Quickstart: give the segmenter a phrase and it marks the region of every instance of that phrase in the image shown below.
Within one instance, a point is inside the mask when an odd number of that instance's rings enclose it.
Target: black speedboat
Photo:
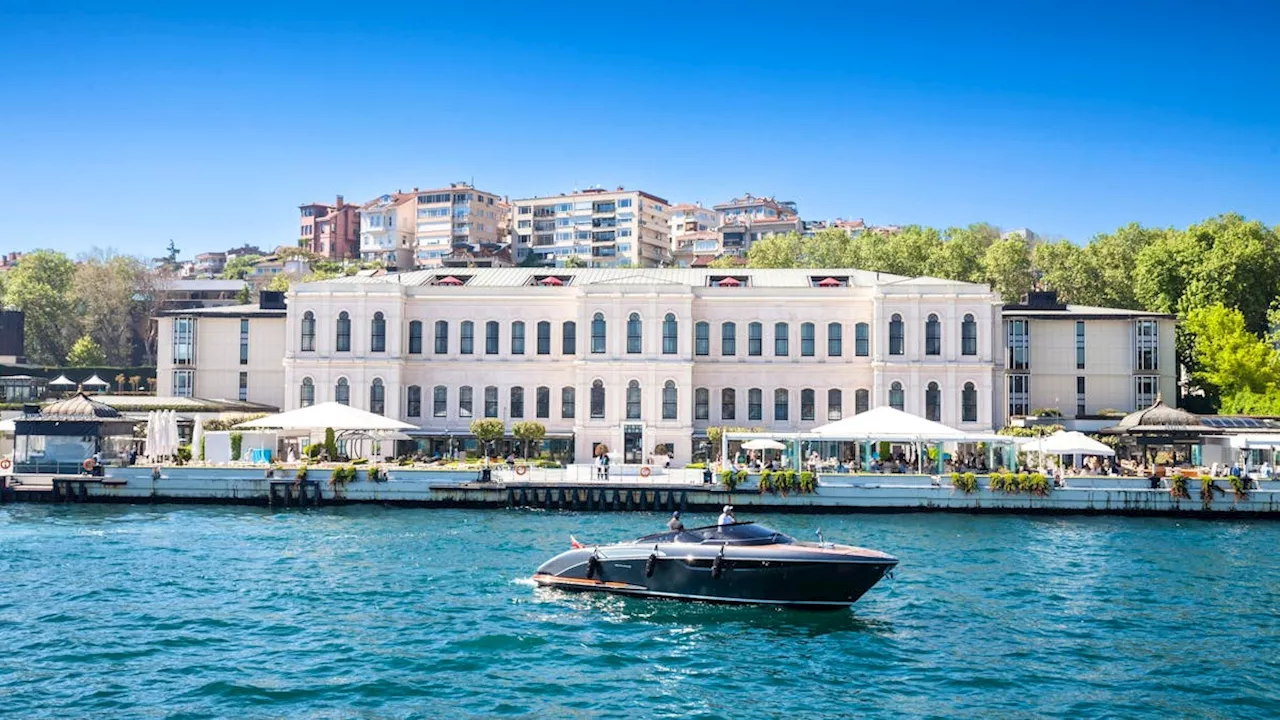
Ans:
[[[820,542],[801,542],[785,534],[751,522],[746,522],[654,534],[626,543],[596,546],[578,546],[545,562],[532,577],[539,585],[578,591],[595,591],[645,597],[834,609],[848,607],[872,587],[899,562],[895,557],[875,550]]]

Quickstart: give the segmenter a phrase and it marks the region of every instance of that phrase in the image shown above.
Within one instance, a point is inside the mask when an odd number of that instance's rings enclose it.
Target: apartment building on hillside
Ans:
[[[429,190],[414,189],[413,222],[414,238],[413,266],[420,268],[441,267],[455,250],[463,254],[495,251],[506,239],[510,205],[503,196],[477,189],[468,183],[458,182],[447,187]]]
[[[748,193],[741,197],[713,207],[721,214],[722,222],[717,229],[720,243],[719,254],[744,257],[753,243],[770,235],[804,231],[804,225],[797,212],[796,203],[791,201],[779,201],[771,197],[756,197]]]
[[[300,213],[299,246],[323,257],[333,260],[355,259],[359,257],[359,209],[354,205],[345,203],[343,196],[338,195],[334,205],[311,203],[299,206]]]
[[[512,248],[515,262],[523,262],[532,254],[545,265],[563,266],[571,257],[589,267],[657,267],[671,263],[670,220],[670,202],[646,192],[619,188],[612,191],[596,188],[550,197],[532,198],[512,201]]]
[[[413,216],[416,194],[397,192],[393,194],[385,194],[364,204],[360,212],[360,259],[365,262],[381,262],[390,270],[406,270],[412,268],[415,231]]]
[[[718,229],[721,223],[719,212],[712,208],[705,207],[700,204],[681,204],[672,207],[670,224],[672,251],[675,264],[680,267],[691,267],[698,256],[709,256],[713,258],[719,254],[720,248]]]

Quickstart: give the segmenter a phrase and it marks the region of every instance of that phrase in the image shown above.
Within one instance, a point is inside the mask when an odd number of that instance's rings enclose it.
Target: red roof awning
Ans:
[[[838,287],[842,285],[840,281],[832,277],[828,277],[821,281],[816,284],[820,287]]]
[[[549,276],[544,278],[539,283],[543,285],[554,286],[561,286],[565,283],[557,277],[553,276]]]
[[[721,279],[717,284],[718,286],[725,287],[736,287],[741,286],[741,282],[735,278],[731,277],[727,277]]]
[[[441,285],[460,286],[464,284],[462,281],[455,277],[451,276],[448,276],[440,280],[436,284]]]

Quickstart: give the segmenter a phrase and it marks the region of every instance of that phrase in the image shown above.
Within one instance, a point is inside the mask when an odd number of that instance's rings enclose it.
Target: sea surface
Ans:
[[[281,512],[228,507],[0,505],[0,715],[25,718],[259,718],[543,717],[547,718],[1116,717],[1277,717],[1280,711],[1280,522],[1075,517],[1059,518],[933,514],[825,516],[783,515],[750,517],[808,540],[820,526],[826,538],[882,549],[902,558],[894,579],[880,583],[849,611],[809,612],[574,595],[535,588],[527,579],[541,561],[568,547],[570,533],[587,542],[626,539],[663,528],[664,514],[352,508]]]

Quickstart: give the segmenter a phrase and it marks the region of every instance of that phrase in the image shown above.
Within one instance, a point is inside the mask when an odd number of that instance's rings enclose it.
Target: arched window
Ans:
[[[834,421],[842,419],[843,414],[842,401],[842,391],[839,389],[829,389],[827,395],[827,421]]]
[[[407,388],[407,392],[406,413],[408,417],[420,417],[422,412],[422,399],[421,386],[413,385]]]
[[[855,392],[855,415],[869,411],[870,395],[869,390],[865,389],[857,389]]]
[[[561,415],[562,419],[574,419],[576,410],[576,389],[571,386],[566,386],[562,388],[561,397]]]
[[[639,314],[635,313],[631,313],[628,318],[626,329],[626,352],[629,354],[638,354],[642,352],[642,323]]]
[[[785,421],[789,420],[789,390],[780,388],[775,390],[774,397],[774,421]]]
[[[926,320],[925,329],[925,355],[941,355],[941,325],[937,314],[930,314]]]
[[[605,388],[603,382],[597,379],[592,384],[590,396],[590,416],[594,419],[601,419],[605,417]]]
[[[801,357],[811,357],[815,355],[815,324],[806,322],[801,324]]]
[[[889,324],[889,355],[904,355],[904,328],[901,315],[897,314],[893,314]]]
[[[815,394],[812,389],[806,388],[801,390],[801,421],[811,421],[815,419]]]
[[[497,321],[487,321],[485,327],[486,336],[485,341],[485,355],[495,355],[499,353],[499,344],[500,326]]]
[[[458,413],[460,418],[470,418],[474,416],[474,392],[472,386],[461,386],[458,392]],[[442,397],[438,399],[438,417],[444,417],[444,399]],[[438,392],[443,386],[437,388]]]
[[[669,380],[664,383],[662,398],[662,419],[667,420],[673,420],[677,419],[678,413],[678,395],[676,386],[674,381]]]
[[[523,387],[516,386],[509,389],[510,418],[524,418],[524,391]]]
[[[562,326],[562,355],[572,355],[576,354],[576,323],[573,321],[565,321]]]
[[[316,327],[315,316],[312,311],[306,311],[303,316],[301,323],[301,351],[315,351],[315,335]]]
[[[722,348],[722,356],[732,356],[736,355],[736,324],[733,322],[724,322],[721,326]]]
[[[460,324],[460,344],[459,353],[465,355],[470,355],[474,353],[474,321],[462,321]]]
[[[748,350],[749,356],[762,356],[762,340],[763,334],[762,323],[756,322],[751,322],[748,327],[748,339],[749,345]]]
[[[962,394],[962,422],[977,422],[978,416],[978,403],[977,392],[974,383],[970,382],[966,382],[963,387]]]
[[[385,352],[386,348],[386,322],[382,312],[375,312],[371,323],[370,352]]]
[[[443,418],[447,416],[447,386],[439,385],[433,388],[433,417],[439,418]],[[470,396],[471,391],[470,387],[462,387],[459,391],[459,417],[470,417]],[[465,416],[463,413],[463,393],[466,392],[466,398],[468,402]]]
[[[435,354],[448,354],[449,336],[449,325],[448,321],[442,320],[437,320],[435,325],[434,350]]]
[[[513,321],[511,325],[511,341],[510,352],[514,355],[523,355],[525,351],[525,323],[522,321]]]
[[[350,404],[350,387],[347,378],[339,378],[336,383],[335,388],[335,401],[346,406]]]
[[[736,420],[736,393],[734,389],[730,388],[724,388],[721,393],[721,416],[722,420]]]
[[[495,386],[486,386],[483,391],[484,393],[484,418],[497,418],[499,415],[499,407],[498,388]]]
[[[775,356],[781,357],[789,355],[789,325],[785,322],[777,322],[774,329],[775,345]]]
[[[300,389],[300,407],[308,407],[314,405],[315,401],[315,387],[312,378],[308,377],[302,379]]]
[[[539,355],[549,355],[551,352],[551,324],[547,321],[539,321],[536,326],[536,353]]]
[[[891,384],[889,395],[889,404],[892,408],[900,411],[904,410],[905,400],[903,387],[900,382],[896,381]]]
[[[827,353],[829,357],[837,357],[842,356],[843,350],[843,327],[841,323],[836,322],[828,323],[827,330],[827,334],[828,348]]]
[[[977,325],[974,315],[970,314],[966,314],[963,319],[962,324],[962,355],[971,356],[977,355]]]
[[[864,357],[869,356],[869,324],[865,323],[857,323],[855,326],[855,355],[859,357]]]
[[[596,312],[593,317],[591,327],[591,352],[594,354],[602,354],[606,352],[606,322],[602,313]]]
[[[708,356],[710,339],[709,333],[710,329],[709,323],[703,321],[695,324],[695,355],[700,356]]]
[[[635,380],[631,380],[628,384],[626,392],[626,419],[641,419],[641,391],[639,383]]]
[[[695,395],[694,420],[709,420],[709,390],[706,388],[695,388]]]
[[[423,325],[421,321],[414,320],[409,323],[409,343],[408,352],[411,354],[421,354],[423,346]]]
[[[665,315],[663,322],[662,349],[663,354],[678,354],[678,323],[674,314],[669,313]]]
[[[345,311],[340,312],[336,322],[336,333],[335,350],[338,352],[349,352],[351,348],[351,324],[349,314]]]
[[[925,397],[925,411],[926,419],[938,422],[941,420],[941,404],[940,389],[937,382],[929,382],[926,388]]]
[[[748,420],[753,420],[757,421],[762,420],[762,406],[763,402],[762,395],[762,390],[758,388],[750,388],[748,391]]]
[[[535,413],[537,418],[542,419],[546,419],[550,417],[550,388],[545,386],[541,386],[536,389],[535,398]]]
[[[376,378],[371,382],[370,392],[369,409],[371,413],[381,415],[385,413],[385,386],[381,379]]]

